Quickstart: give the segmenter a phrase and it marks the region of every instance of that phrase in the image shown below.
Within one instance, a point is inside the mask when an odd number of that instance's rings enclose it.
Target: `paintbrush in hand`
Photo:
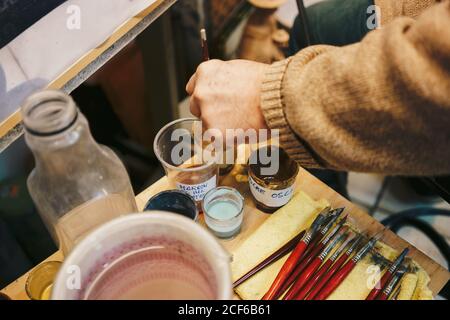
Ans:
[[[202,61],[205,62],[210,60],[209,51],[208,47],[207,34],[205,29],[201,29],[200,32],[201,38],[202,56]]]

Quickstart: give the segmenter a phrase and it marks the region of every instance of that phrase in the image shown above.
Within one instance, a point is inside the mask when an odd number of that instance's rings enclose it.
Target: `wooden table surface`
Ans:
[[[345,199],[306,171],[301,168],[297,183],[297,189],[302,190],[315,199],[327,199],[334,208],[339,207],[346,207],[346,211],[349,215],[350,222],[362,230],[366,230],[370,234],[374,234],[380,231],[384,228],[380,223],[371,217],[361,208]],[[270,216],[255,208],[247,183],[236,183],[233,173],[222,180],[221,184],[235,187],[245,196],[246,201],[242,231],[234,240],[222,241],[223,246],[231,253],[259,226]],[[399,251],[406,247],[411,247],[410,256],[416,261],[427,271],[431,278],[431,282],[429,286],[435,296],[443,288],[450,278],[450,274],[447,270],[420,251],[390,231],[386,231],[381,240]],[[165,177],[136,197],[138,208],[142,210],[149,198],[153,195],[161,191],[168,189],[168,183]],[[24,289],[28,273],[27,273],[1,291],[14,299],[28,299]],[[57,252],[46,260],[57,260],[61,261],[63,257],[61,253]]]

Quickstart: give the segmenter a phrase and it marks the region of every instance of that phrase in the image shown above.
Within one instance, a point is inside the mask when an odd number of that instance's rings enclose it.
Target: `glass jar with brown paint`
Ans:
[[[248,165],[250,190],[256,203],[257,208],[267,213],[272,213],[287,204],[293,196],[295,187],[295,182],[299,171],[299,167],[297,163],[289,157],[287,153],[281,148],[277,146],[269,145],[258,149],[251,154]]]

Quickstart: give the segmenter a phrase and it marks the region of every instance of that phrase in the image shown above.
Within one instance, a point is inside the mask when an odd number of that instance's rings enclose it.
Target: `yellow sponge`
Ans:
[[[401,285],[401,289],[398,295],[397,300],[411,300],[413,297],[414,291],[416,290],[418,277],[417,275],[412,273],[407,273],[402,280]]]
[[[328,205],[327,200],[315,201],[303,192],[298,192],[286,206],[279,210],[265,221],[233,254],[232,272],[234,281],[243,275],[277,250],[303,230],[310,226],[315,217]],[[377,281],[373,279],[376,266],[368,254],[354,269],[340,286],[332,293],[328,299],[333,300],[364,300],[368,295]],[[253,300],[260,299],[267,291],[287,258],[286,256],[249,279],[236,289],[236,293],[244,300]],[[413,262],[415,273],[409,273],[404,276],[401,283],[398,299],[432,299],[432,294],[428,287],[430,279],[428,275],[417,263]],[[400,253],[379,241],[376,246],[376,251],[391,261]]]
[[[255,266],[273,253],[310,225],[315,218],[322,210],[328,206],[327,201],[315,201],[303,192],[298,192],[289,203],[271,216],[233,253],[233,261],[231,265],[233,277],[233,281],[235,281]],[[260,299],[265,293],[277,274],[287,257],[285,257],[257,274],[237,288],[236,292],[243,299]]]

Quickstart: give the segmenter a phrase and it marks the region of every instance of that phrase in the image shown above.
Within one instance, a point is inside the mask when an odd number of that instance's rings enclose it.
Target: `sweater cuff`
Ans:
[[[310,168],[318,168],[322,167],[314,158],[306,146],[295,133],[290,126],[287,120],[284,110],[283,105],[282,88],[284,75],[289,64],[293,58],[291,58],[272,64],[267,70],[262,83],[261,108],[267,124],[270,129],[279,131],[279,139],[280,145],[294,160],[298,161],[300,165]]]

